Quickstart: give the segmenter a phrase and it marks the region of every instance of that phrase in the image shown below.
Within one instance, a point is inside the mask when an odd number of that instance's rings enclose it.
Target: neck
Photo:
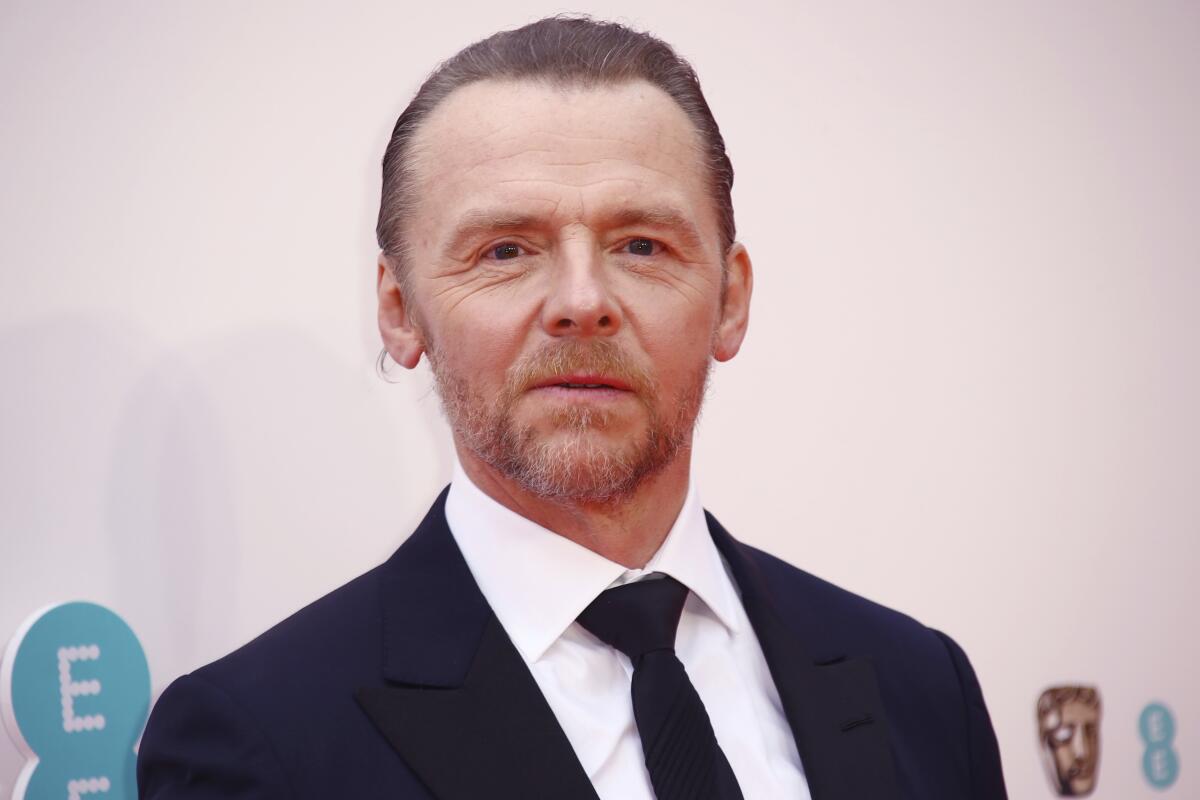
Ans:
[[[683,448],[667,467],[642,481],[630,495],[608,502],[575,501],[561,498],[549,498],[532,493],[456,443],[456,450],[464,471],[478,488],[501,505],[559,535],[628,568],[641,568],[658,551],[679,514],[686,496],[689,481],[690,447]]]

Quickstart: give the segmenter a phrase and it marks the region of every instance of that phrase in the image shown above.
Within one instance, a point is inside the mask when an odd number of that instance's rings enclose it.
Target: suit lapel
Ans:
[[[844,652],[817,650],[831,640],[809,608],[784,617],[766,576],[747,548],[732,538],[711,515],[706,515],[712,537],[732,570],[748,616],[760,642],[796,741],[813,800],[891,800],[899,797],[893,759],[881,700],[872,664],[864,658],[847,658]]]
[[[443,491],[417,530],[381,569],[381,597],[384,613],[384,675],[389,685],[360,688],[355,698],[377,727],[438,800],[546,797],[597,800],[597,795],[531,674],[480,592],[445,523]],[[745,546],[735,541],[710,514],[708,526],[738,585],[744,606],[761,644],[797,744],[813,800],[893,800],[899,797],[885,715],[870,661],[819,648],[833,640],[808,608],[782,614],[766,575]]]
[[[598,798],[566,737],[528,669],[481,594],[444,521],[444,490],[419,527],[381,570],[381,588],[384,613],[384,676],[392,685],[359,688],[355,696],[360,705],[399,754],[439,800],[546,797],[594,800]]]

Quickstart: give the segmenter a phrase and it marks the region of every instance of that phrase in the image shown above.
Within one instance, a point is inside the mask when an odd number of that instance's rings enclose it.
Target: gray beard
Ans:
[[[647,372],[636,365],[611,341],[596,340],[583,344],[572,339],[551,342],[510,368],[500,397],[482,397],[464,378],[445,368],[445,362],[431,345],[428,354],[443,409],[459,443],[510,480],[536,496],[561,502],[613,504],[631,498],[643,481],[664,470],[688,446],[706,391],[711,361],[706,358],[669,419],[656,412],[657,384]],[[594,434],[612,423],[609,411],[572,407],[554,411],[550,421],[561,434],[554,442],[540,441],[534,427],[516,423],[513,411],[522,394],[540,378],[576,371],[596,371],[626,380],[649,415],[645,432],[617,446],[602,444]]]

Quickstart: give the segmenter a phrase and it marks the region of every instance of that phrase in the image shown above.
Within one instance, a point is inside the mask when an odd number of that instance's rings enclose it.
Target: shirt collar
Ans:
[[[652,572],[666,573],[687,586],[730,633],[737,633],[736,592],[710,534],[694,486],[691,482],[681,510],[661,547],[642,570],[630,570],[511,511],[481,491],[456,462],[445,510],[448,525],[478,585],[508,634],[528,664],[537,661],[597,595],[611,586],[632,581]]]

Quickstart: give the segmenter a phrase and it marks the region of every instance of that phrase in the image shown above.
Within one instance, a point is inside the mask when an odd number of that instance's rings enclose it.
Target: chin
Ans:
[[[646,434],[615,437],[611,433],[600,431],[570,431],[529,440],[500,463],[493,464],[509,477],[536,495],[573,502],[598,503],[620,502],[632,496],[645,479],[662,470],[670,461],[661,451],[645,446]]]
[[[1081,797],[1089,795],[1092,791],[1094,787],[1094,782],[1089,779],[1087,780],[1071,781],[1068,785],[1070,796]]]

